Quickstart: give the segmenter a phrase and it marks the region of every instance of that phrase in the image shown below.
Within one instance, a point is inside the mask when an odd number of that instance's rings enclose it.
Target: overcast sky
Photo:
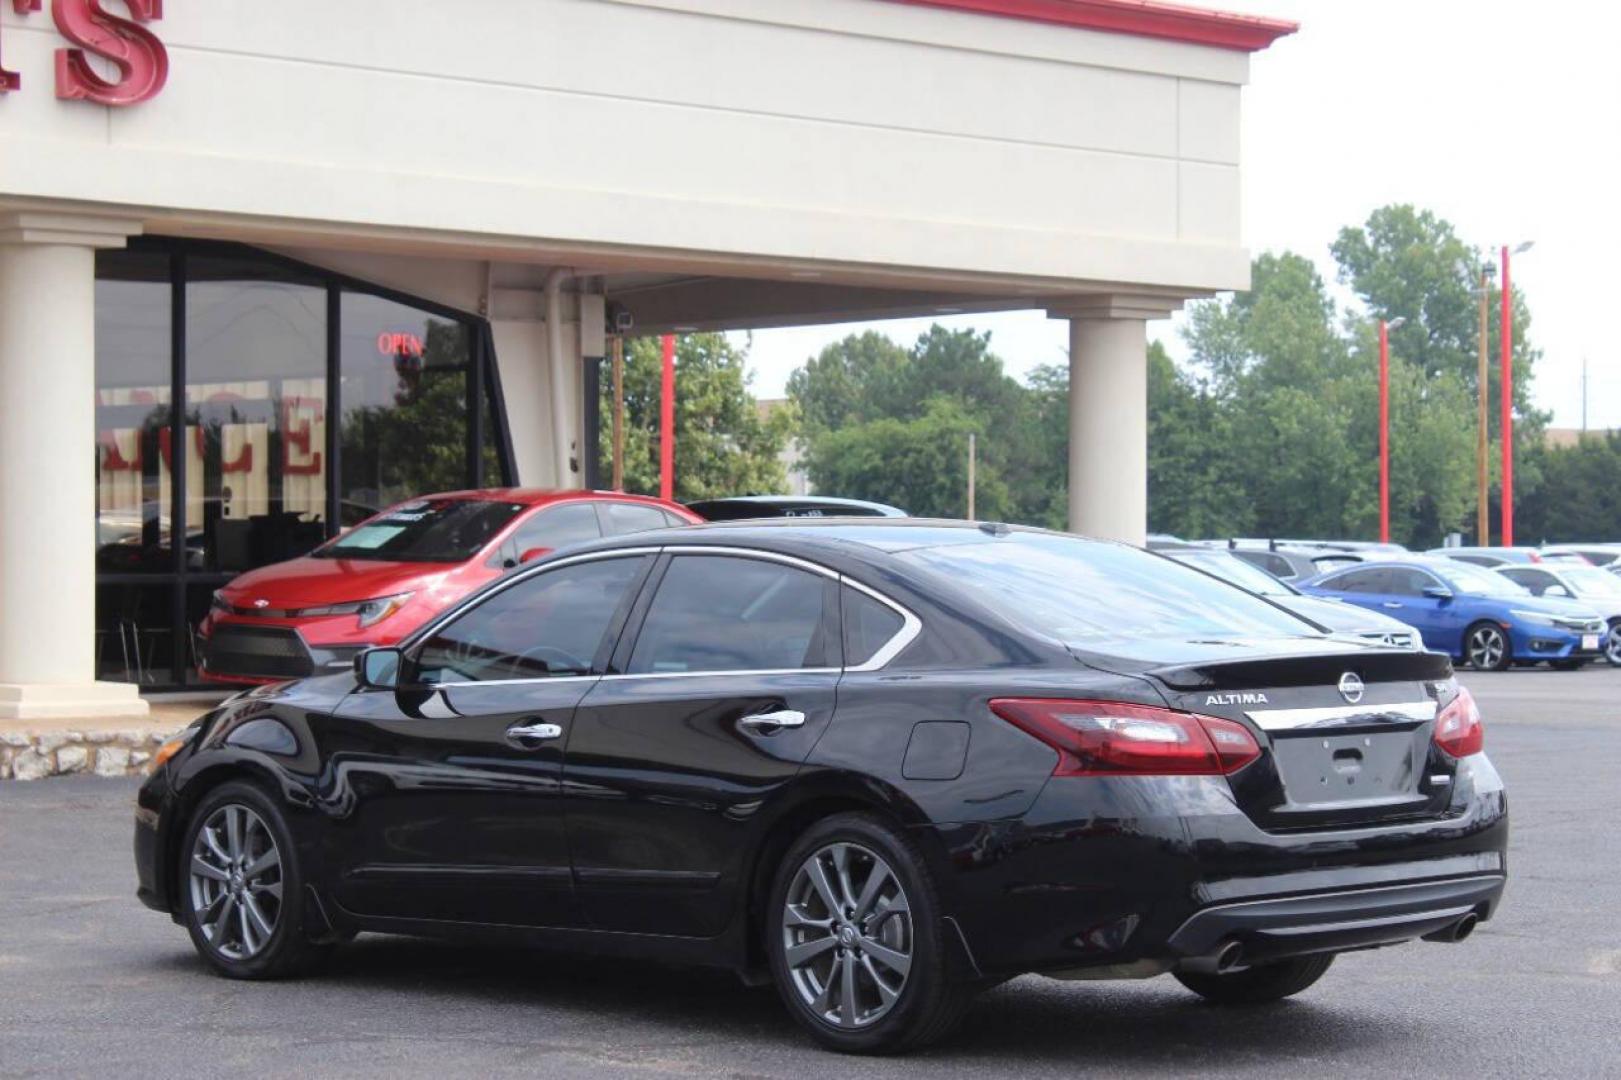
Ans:
[[[1231,9],[1297,20],[1302,30],[1255,56],[1244,98],[1244,238],[1251,251],[1291,249],[1314,258],[1332,283],[1335,271],[1328,248],[1338,229],[1388,202],[1412,202],[1453,222],[1465,242],[1484,247],[1532,239],[1537,248],[1514,262],[1514,283],[1525,291],[1533,316],[1531,343],[1545,352],[1532,389],[1540,407],[1553,411],[1555,426],[1580,425],[1582,357],[1589,358],[1588,426],[1621,428],[1621,355],[1615,316],[1621,263],[1621,2],[1603,0],[1231,0]],[[1017,375],[1040,363],[1063,363],[1067,342],[1065,325],[1033,312],[756,332],[754,338],[755,393],[780,397],[789,373],[828,342],[871,325],[908,344],[933,321],[992,330],[994,348]],[[1151,323],[1150,333],[1183,355],[1174,322]]]

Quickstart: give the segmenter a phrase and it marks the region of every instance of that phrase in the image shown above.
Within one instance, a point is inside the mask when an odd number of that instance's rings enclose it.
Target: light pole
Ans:
[[[1529,251],[1535,245],[1532,240],[1514,246],[1502,245],[1501,252],[1502,288],[1501,301],[1501,422],[1500,427],[1502,466],[1501,544],[1506,547],[1513,545],[1513,456],[1512,379],[1512,292],[1510,266],[1511,256]]]
[[[1490,543],[1489,502],[1489,468],[1488,401],[1489,395],[1488,320],[1490,280],[1497,274],[1495,264],[1486,261],[1480,268],[1479,303],[1479,327],[1477,393],[1478,402],[1477,435],[1477,544],[1487,547]]]
[[[1389,347],[1388,336],[1390,330],[1400,328],[1405,322],[1404,316],[1389,321],[1381,320],[1379,324],[1379,492],[1380,514],[1380,542],[1390,543],[1389,512]]]

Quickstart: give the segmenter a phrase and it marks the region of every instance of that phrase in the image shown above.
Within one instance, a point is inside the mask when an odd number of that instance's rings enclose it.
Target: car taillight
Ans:
[[[1161,708],[1118,702],[1050,699],[994,699],[989,704],[995,714],[1058,751],[1060,759],[1054,776],[1135,775],[1230,775],[1260,756],[1260,746],[1246,727],[1231,721]]]
[[[1482,752],[1484,743],[1483,721],[1477,705],[1468,689],[1460,687],[1455,697],[1440,711],[1435,725],[1433,741],[1442,750],[1454,757],[1460,758]]]

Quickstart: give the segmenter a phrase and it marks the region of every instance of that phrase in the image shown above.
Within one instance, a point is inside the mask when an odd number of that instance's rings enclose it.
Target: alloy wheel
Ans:
[[[1607,661],[1614,666],[1621,666],[1621,623],[1609,629],[1605,642],[1605,653]]]
[[[1500,630],[1492,626],[1483,626],[1478,628],[1471,634],[1468,646],[1468,654],[1471,665],[1478,669],[1495,669],[1501,664],[1506,650],[1506,643]]]
[[[780,923],[786,966],[800,1001],[821,1020],[840,1029],[864,1028],[886,1016],[902,996],[912,964],[913,932],[909,902],[901,882],[885,860],[864,846],[841,842],[820,848],[802,863],[788,889]]]
[[[192,851],[189,872],[191,906],[201,935],[220,956],[236,962],[251,959],[266,948],[280,919],[283,902],[282,858],[270,829],[256,811],[242,804],[230,803],[216,809],[198,830]]]

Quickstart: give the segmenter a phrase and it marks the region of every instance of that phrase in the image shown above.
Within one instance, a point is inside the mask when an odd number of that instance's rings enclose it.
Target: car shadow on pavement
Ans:
[[[1223,1010],[1201,1002],[1168,977],[1142,983],[1064,982],[1030,976],[981,995],[954,1036],[917,1058],[970,1061],[1076,1062],[1082,1052],[1089,1067],[1214,1067],[1290,1059],[1318,1059],[1367,1052],[1379,1043],[1420,1038],[1423,1025],[1381,1013],[1374,1024],[1361,1013],[1311,1003],[1310,996],[1268,1007]],[[726,971],[658,965],[638,961],[368,935],[344,947],[312,979],[325,986],[379,996],[394,992],[565,1012],[611,1033],[637,1029],[642,1038],[665,1031],[684,1040],[731,1045],[751,1042],[782,1046],[807,1045],[771,987],[748,988]],[[201,969],[200,961],[177,957],[177,962]]]

